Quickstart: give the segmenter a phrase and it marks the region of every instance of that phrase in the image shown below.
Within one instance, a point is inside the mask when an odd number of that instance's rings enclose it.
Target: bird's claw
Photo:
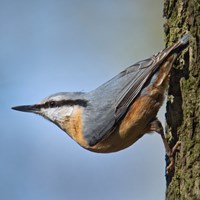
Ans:
[[[181,142],[179,141],[177,141],[173,148],[168,152],[167,151],[167,155],[169,158],[170,163],[169,164],[166,168],[166,174],[168,174],[172,171],[173,171],[175,166],[173,165],[175,164],[174,157],[175,154],[181,144]]]

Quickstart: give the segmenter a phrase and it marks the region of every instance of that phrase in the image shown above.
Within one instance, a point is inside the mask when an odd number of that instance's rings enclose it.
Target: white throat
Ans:
[[[71,116],[72,112],[73,114],[74,106],[66,106],[68,105],[59,107],[52,108],[42,109],[42,114],[46,117],[53,121],[57,120],[59,121],[65,118],[66,117],[67,117]]]

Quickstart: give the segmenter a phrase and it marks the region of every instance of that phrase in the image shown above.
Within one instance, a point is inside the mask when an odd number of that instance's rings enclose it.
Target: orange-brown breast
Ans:
[[[74,106],[74,109],[70,117],[66,117],[66,119],[65,121],[61,123],[61,128],[71,137],[78,143],[83,147],[87,145],[86,142],[83,137],[82,130],[83,132],[82,115],[82,111],[83,111],[81,107],[79,106]]]

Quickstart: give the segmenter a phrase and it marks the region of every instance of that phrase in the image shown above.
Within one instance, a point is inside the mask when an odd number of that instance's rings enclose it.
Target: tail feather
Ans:
[[[169,52],[169,56],[175,53],[178,54],[180,54],[182,50],[186,48],[188,46],[189,42],[189,33],[187,34],[185,34],[180,40],[170,47],[164,50],[164,51]]]
[[[188,33],[184,35],[179,41],[183,44],[187,44],[189,41],[189,33]]]

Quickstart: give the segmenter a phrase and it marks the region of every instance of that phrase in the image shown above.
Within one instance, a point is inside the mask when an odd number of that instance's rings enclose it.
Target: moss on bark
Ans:
[[[175,170],[166,176],[167,184],[166,199],[171,200],[177,199],[184,200],[193,200],[200,199],[200,0],[165,0],[163,14],[166,19],[166,23],[164,25],[164,29],[166,36],[166,46],[168,46],[182,36],[186,32],[190,31],[190,45],[188,49],[184,51],[175,64],[175,67],[172,69],[168,94],[171,100],[167,102],[167,111],[166,115],[167,127],[167,137],[170,144],[172,146],[179,140],[181,144],[180,150],[176,153],[175,162]]]

